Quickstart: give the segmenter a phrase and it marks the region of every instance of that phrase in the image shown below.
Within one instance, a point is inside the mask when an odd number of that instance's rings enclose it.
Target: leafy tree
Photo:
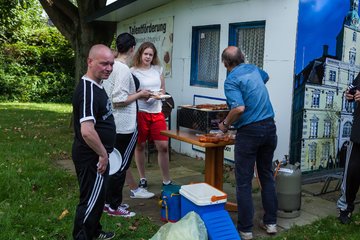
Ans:
[[[54,27],[48,25],[47,18],[44,17],[42,8],[38,0],[0,0],[0,97],[0,101],[13,101],[52,102],[70,102],[72,93],[74,86],[74,54],[66,38]]]
[[[69,45],[68,41],[53,27],[44,27],[35,30],[28,34],[26,41],[18,41],[14,43],[8,43],[0,44],[0,101],[7,101],[56,102],[70,102],[74,86],[74,59],[73,52]]]
[[[38,28],[46,26],[46,20],[41,16],[42,10],[40,3],[36,0],[0,0],[0,44],[5,43],[11,43],[26,39],[28,34],[34,30]]]
[[[87,18],[97,11],[97,10],[106,6],[106,0],[77,0],[74,5],[73,1],[67,0],[38,0],[41,4],[53,23],[57,28],[65,37],[70,43],[75,53],[75,79],[78,80],[82,74],[86,73],[86,61],[89,49],[92,45],[101,43],[109,46],[113,39],[117,25],[113,22],[88,22]]]

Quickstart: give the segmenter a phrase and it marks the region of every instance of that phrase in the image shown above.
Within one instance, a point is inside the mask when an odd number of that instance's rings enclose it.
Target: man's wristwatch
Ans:
[[[228,128],[229,127],[228,123],[225,122],[227,121],[223,120],[222,125],[223,123],[224,127]]]

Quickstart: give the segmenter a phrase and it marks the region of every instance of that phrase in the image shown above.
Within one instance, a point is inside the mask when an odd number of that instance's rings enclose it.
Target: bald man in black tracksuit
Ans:
[[[348,90],[346,93],[347,100],[351,101],[355,101],[355,107],[354,116],[351,135],[350,140],[351,140],[347,150],[345,167],[344,172],[343,181],[341,189],[342,191],[342,195],[338,201],[337,206],[340,211],[339,217],[339,221],[344,224],[348,224],[351,220],[351,216],[354,209],[354,202],[359,188],[360,182],[360,108],[359,104],[360,100],[360,73],[354,80],[353,84],[356,88],[355,94],[350,94]]]
[[[112,114],[111,102],[101,84],[102,79],[107,79],[112,71],[112,67],[114,63],[114,58],[112,52],[107,46],[101,45],[94,45],[90,50],[87,61],[88,67],[87,73],[81,78],[74,92],[73,100],[74,132],[75,132],[72,150],[72,157],[75,167],[78,180],[80,193],[79,202],[76,209],[73,232],[73,240],[111,239],[116,235],[112,232],[106,232],[102,230],[100,220],[105,202],[105,183],[109,172],[108,161],[109,154],[113,151],[116,135],[114,118]]]

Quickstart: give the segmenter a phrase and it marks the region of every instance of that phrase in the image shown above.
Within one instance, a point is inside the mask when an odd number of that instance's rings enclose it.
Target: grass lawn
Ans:
[[[75,209],[78,199],[78,187],[76,177],[58,166],[56,162],[64,158],[69,159],[71,150],[72,138],[72,130],[69,126],[72,106],[63,104],[6,103],[0,103],[0,236],[0,240],[15,239],[72,239],[71,234]],[[335,217],[329,217],[318,221],[312,224],[301,227],[294,227],[289,230],[269,239],[285,239],[289,240],[296,239],[360,239],[360,215],[356,213],[350,225],[340,225]],[[102,222],[104,229],[115,231],[117,235],[116,239],[134,240],[139,239],[148,239],[154,235],[159,227],[151,222],[147,217],[143,217],[140,212],[136,217],[130,219],[116,218],[103,215]]]
[[[360,240],[360,216],[358,213],[353,216],[353,221],[348,225],[344,225],[338,222],[338,220],[334,217],[327,217],[310,224],[303,226],[294,226],[289,230],[278,235],[270,238],[266,238],[266,240]]]
[[[73,135],[72,130],[69,126],[72,106],[63,104],[4,103],[0,103],[0,236],[0,240],[15,239],[72,239],[71,234],[75,208],[78,201],[78,186],[76,177],[62,169],[56,164],[57,160],[71,157],[71,147]],[[156,233],[159,227],[151,223],[149,219],[140,215],[130,219],[114,218],[103,214],[102,221],[104,230],[116,231],[117,239],[148,239]],[[63,213],[68,212],[62,219],[58,217]]]

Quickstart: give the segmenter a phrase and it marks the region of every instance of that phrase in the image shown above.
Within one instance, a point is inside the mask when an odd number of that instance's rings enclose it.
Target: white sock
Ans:
[[[171,180],[167,180],[169,181],[164,182],[166,181],[163,181],[163,184],[166,185],[170,184],[171,182]]]

